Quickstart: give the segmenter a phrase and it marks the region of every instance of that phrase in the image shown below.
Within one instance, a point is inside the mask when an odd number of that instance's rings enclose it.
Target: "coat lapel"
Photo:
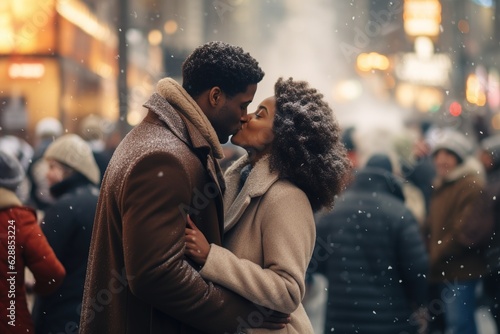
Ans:
[[[182,141],[195,150],[197,155],[206,167],[221,193],[223,193],[225,186],[220,168],[212,156],[211,151],[211,146],[196,127],[188,120],[177,112],[167,100],[157,93],[154,93],[144,105],[148,109],[157,114],[159,119],[166,124],[171,131]]]
[[[220,224],[220,230],[222,235],[223,227],[222,228],[223,207],[222,196],[225,189],[225,184],[219,164],[214,158],[210,145],[197,128],[188,120],[173,108],[167,100],[157,93],[154,93],[144,105],[148,109],[156,114],[161,121],[165,123],[172,132],[176,136],[188,146],[192,148],[193,152],[195,153],[207,170],[211,180],[213,181],[220,195],[215,197],[219,217],[221,217]]]
[[[241,170],[249,163],[248,156],[244,156],[237,161],[234,165],[229,168],[226,174],[226,179],[228,187],[224,199],[226,211],[224,229],[225,233],[236,225],[245,211],[248,207],[253,199],[264,195],[271,186],[280,178],[276,171],[271,172],[269,168],[269,156],[266,156],[259,160],[252,169],[243,187],[238,194],[238,190]]]
[[[161,96],[157,93],[154,93],[143,106],[156,114],[160,120],[166,124],[167,126],[178,138],[189,146],[191,146],[187,129],[181,117],[177,111]]]

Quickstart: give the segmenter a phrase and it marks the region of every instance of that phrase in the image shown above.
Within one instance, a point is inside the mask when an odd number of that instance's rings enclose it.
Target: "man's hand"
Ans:
[[[264,319],[262,325],[258,326],[255,327],[258,328],[262,328],[274,330],[277,330],[285,328],[286,324],[290,323],[290,316],[289,314],[285,314],[277,311],[267,310],[264,315],[263,313]]]

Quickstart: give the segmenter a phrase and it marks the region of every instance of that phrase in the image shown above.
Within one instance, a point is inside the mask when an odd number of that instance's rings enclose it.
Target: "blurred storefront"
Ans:
[[[0,5],[0,71],[2,79],[0,83],[0,125],[3,134],[17,134],[30,141],[36,123],[43,117],[51,116],[60,119],[69,132],[76,131],[79,121],[83,116],[93,113],[112,121],[118,119],[117,88],[116,84],[117,72],[117,54],[118,41],[114,30],[105,22],[94,14],[85,3],[77,0],[3,0]]]

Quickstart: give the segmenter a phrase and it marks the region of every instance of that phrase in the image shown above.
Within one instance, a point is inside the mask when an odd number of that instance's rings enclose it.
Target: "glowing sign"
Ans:
[[[420,57],[415,53],[407,53],[399,56],[396,63],[395,69],[395,73],[398,78],[402,80],[417,84],[433,86],[447,87],[450,83],[450,76],[452,64],[450,57],[446,54],[434,54],[427,58]]]
[[[9,77],[13,79],[21,78],[28,79],[34,79],[43,77],[45,70],[45,65],[38,63],[14,63],[9,66],[8,71]]]
[[[411,36],[438,36],[440,32],[441,14],[441,5],[439,0],[405,0],[404,5],[404,11],[403,15],[404,21],[404,28],[406,33]]]

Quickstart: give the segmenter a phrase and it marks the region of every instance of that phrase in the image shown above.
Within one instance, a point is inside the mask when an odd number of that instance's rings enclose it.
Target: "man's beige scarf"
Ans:
[[[220,159],[224,158],[222,147],[218,139],[216,132],[206,116],[198,105],[193,99],[185,90],[184,88],[171,78],[164,78],[157,83],[157,92],[163,97],[177,110],[192,123],[200,132],[210,145],[214,154],[215,158]]]

